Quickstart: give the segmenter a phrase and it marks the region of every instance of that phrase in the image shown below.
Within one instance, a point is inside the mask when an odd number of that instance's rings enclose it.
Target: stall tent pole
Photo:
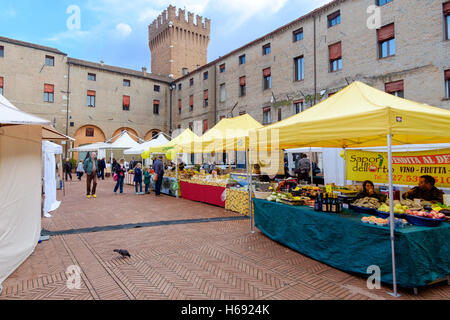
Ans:
[[[310,147],[309,155],[310,163],[310,171],[311,181],[311,185],[315,184],[314,183],[313,176],[313,172],[312,157],[312,148]]]
[[[394,226],[394,201],[393,182],[392,149],[392,135],[388,133],[387,137],[388,149],[389,177],[389,187],[390,221],[390,234],[391,242],[392,262],[393,284],[393,297],[399,297],[397,290],[396,275],[395,252]]]
[[[178,186],[178,189],[176,191],[176,197],[178,200],[179,196],[179,186],[180,188],[178,181],[178,153],[176,153],[176,182]]]
[[[252,194],[252,171],[253,171],[251,167],[251,150],[250,148],[248,149],[247,164],[248,177],[248,182],[249,202],[249,208],[250,226],[250,230],[253,235],[255,232],[253,226],[253,213]]]

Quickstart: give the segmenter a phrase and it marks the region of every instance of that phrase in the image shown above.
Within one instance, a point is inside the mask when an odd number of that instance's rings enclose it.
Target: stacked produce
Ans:
[[[280,193],[274,192],[266,199],[269,201],[281,202],[282,203],[298,205],[299,204],[304,204],[306,200],[307,201],[311,200],[310,198],[301,196],[294,196],[290,193]]]
[[[356,200],[353,204],[353,206],[368,208],[374,209],[378,209],[381,205],[381,204],[378,199],[370,197],[367,197]]]
[[[414,216],[427,218],[432,219],[442,219],[446,217],[445,214],[441,213],[437,211],[433,210],[431,212],[423,211],[416,211],[408,210],[407,209],[406,214]]]
[[[394,213],[397,214],[405,214],[407,210],[416,211],[424,210],[421,204],[417,203],[414,201],[407,199],[409,200],[401,200],[403,201],[395,200],[394,203]],[[383,212],[390,212],[389,199],[377,209],[380,211]]]
[[[384,226],[388,225],[389,221],[388,219],[384,219],[373,216],[369,216],[371,217],[363,217],[361,220],[363,223],[374,224],[382,226]]]

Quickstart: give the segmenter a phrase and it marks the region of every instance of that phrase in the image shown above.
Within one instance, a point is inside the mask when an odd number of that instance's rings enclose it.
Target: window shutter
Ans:
[[[153,103],[155,105],[159,105],[160,103],[160,101],[158,100],[154,100]]]
[[[180,98],[178,101],[178,106],[181,110],[182,105],[182,101]]]
[[[123,96],[123,105],[127,107],[131,106],[130,105],[130,97],[128,96]]]
[[[96,94],[96,92],[94,91],[88,90],[87,95],[90,96],[95,96]]]
[[[391,24],[386,26],[385,26],[377,30],[378,37],[378,41],[380,42],[391,39],[395,37],[395,30],[394,23]]]
[[[263,73],[264,77],[272,76],[271,75],[271,68],[267,68],[263,70]]]
[[[47,93],[53,93],[54,91],[54,85],[46,84],[44,84],[44,92]]]
[[[444,14],[446,15],[450,15],[450,1],[443,4],[443,6]]]
[[[272,111],[271,110],[271,108],[269,107],[265,107],[264,109],[263,107],[263,111],[264,113]]]
[[[339,42],[335,44],[329,46],[329,58],[330,60],[334,60],[338,59],[342,57],[342,47],[341,42]]]
[[[403,80],[398,81],[385,84],[385,90],[387,93],[391,93],[399,91],[403,91],[404,89],[404,84]]]
[[[246,77],[244,76],[240,78],[240,86],[245,86],[246,84]]]
[[[209,93],[208,90],[205,90],[204,93],[204,98],[206,101],[209,97]]]
[[[292,103],[296,104],[299,104],[304,102],[304,100],[302,99],[298,99],[300,100],[296,100]]]
[[[337,11],[333,13],[328,16],[328,20],[330,20],[334,19],[340,15],[340,11]]]
[[[446,70],[445,73],[445,80],[450,80],[450,70]]]
[[[194,97],[192,96],[190,96],[190,106],[193,106],[194,104]]]
[[[208,120],[204,120],[203,123],[203,133],[205,133],[208,129]]]
[[[3,88],[3,81],[4,81],[3,77],[0,77],[0,88]]]

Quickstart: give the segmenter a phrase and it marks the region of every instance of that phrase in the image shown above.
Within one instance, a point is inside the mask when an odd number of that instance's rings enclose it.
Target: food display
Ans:
[[[430,211],[432,212],[422,211],[417,211],[407,210],[406,213],[407,214],[412,216],[423,217],[431,219],[443,219],[446,217],[445,214],[439,212],[435,210]]]
[[[406,210],[410,210],[417,211],[423,210],[423,206],[422,205],[411,200],[404,200],[400,201],[395,199],[394,204],[394,213],[397,214],[405,214]],[[390,212],[389,199],[377,209],[379,210],[377,211],[386,212]]]
[[[364,223],[373,224],[375,225],[386,226],[389,224],[389,220],[387,219],[383,219],[378,217],[372,216],[368,217],[364,217],[360,220]]]
[[[290,193],[280,193],[274,192],[266,199],[269,201],[273,201],[287,204],[292,205],[305,205],[306,201],[312,200],[308,197],[298,196],[294,196]]]
[[[378,199],[370,197],[366,197],[357,200],[352,204],[353,206],[366,208],[377,209],[381,206],[381,204]]]

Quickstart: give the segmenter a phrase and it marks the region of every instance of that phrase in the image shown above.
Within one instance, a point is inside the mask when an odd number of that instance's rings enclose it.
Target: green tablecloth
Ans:
[[[381,269],[381,282],[392,283],[392,270],[390,232],[389,228],[361,223],[362,214],[337,214],[317,212],[308,207],[296,207],[254,198],[255,226],[270,238],[283,244],[314,259],[341,270],[367,275],[367,268],[372,265],[378,265]],[[395,244],[397,275],[397,283],[400,287],[411,288],[424,286],[436,280],[446,278],[450,273],[450,223],[443,223],[438,227],[430,228],[426,227],[408,226],[395,230]]]

